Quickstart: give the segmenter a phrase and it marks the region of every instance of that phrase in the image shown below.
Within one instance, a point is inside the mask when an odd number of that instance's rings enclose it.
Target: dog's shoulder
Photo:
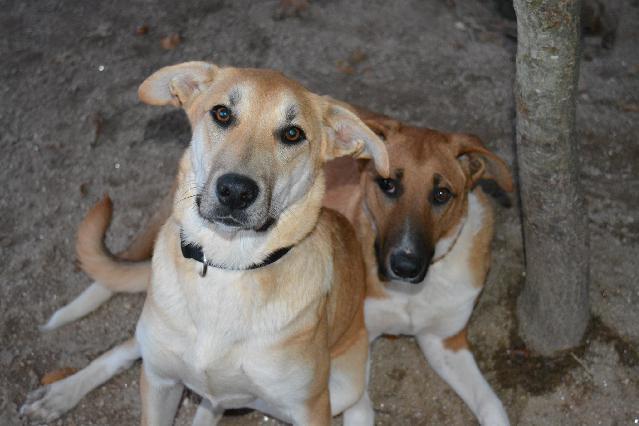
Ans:
[[[336,250],[341,251],[351,252],[354,250],[359,251],[359,245],[355,231],[349,220],[341,213],[329,208],[322,208],[318,225],[319,229],[336,245]]]
[[[340,213],[331,209],[323,208],[317,228],[329,238],[332,250],[333,280],[326,306],[329,324],[329,345],[333,356],[348,348],[358,337],[364,328],[363,305],[366,292],[365,267],[360,245],[353,227],[346,217]]]

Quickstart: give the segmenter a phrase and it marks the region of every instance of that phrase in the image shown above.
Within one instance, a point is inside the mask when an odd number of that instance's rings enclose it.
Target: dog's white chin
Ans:
[[[235,236],[238,232],[244,230],[248,230],[239,225],[228,225],[221,222],[211,222],[213,230],[217,233],[225,237],[231,238]]]

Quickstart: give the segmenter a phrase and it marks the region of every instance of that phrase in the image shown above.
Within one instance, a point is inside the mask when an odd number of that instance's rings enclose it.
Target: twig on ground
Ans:
[[[571,352],[570,354],[575,361],[577,361],[583,368],[588,375],[589,375],[590,379],[594,381],[594,375],[590,369],[585,363],[585,362],[578,357],[578,356]]]

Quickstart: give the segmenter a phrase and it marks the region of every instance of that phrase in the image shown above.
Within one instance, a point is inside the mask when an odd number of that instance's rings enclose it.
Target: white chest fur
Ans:
[[[253,271],[232,271],[210,268],[205,278],[199,276],[199,263],[192,260],[162,255],[163,251],[170,253],[167,246],[176,243],[175,238],[161,238],[154,257],[152,287],[139,322],[136,334],[145,364],[162,377],[183,383],[212,402],[226,408],[246,406],[253,399],[273,400],[281,396],[280,392],[298,392],[306,386],[312,375],[303,365],[295,366],[293,361],[281,355],[277,349],[279,341],[287,337],[282,331],[308,301],[298,300],[294,303],[264,292]]]
[[[424,333],[439,335],[445,337],[456,333],[466,324],[472,312],[475,300],[481,289],[473,280],[469,259],[474,237],[484,224],[484,208],[476,195],[470,193],[468,213],[464,223],[460,224],[461,232],[455,242],[453,236],[447,241],[440,241],[437,245],[435,258],[441,253],[445,253],[450,245],[455,244],[442,259],[431,265],[424,281],[416,285],[398,282],[389,283],[386,287],[387,298],[366,300],[366,322],[370,338],[373,339],[381,334],[399,334],[416,335]]]

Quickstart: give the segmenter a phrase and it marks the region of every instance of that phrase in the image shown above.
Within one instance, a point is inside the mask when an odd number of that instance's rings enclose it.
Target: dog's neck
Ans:
[[[216,227],[201,217],[194,205],[194,198],[187,198],[190,194],[188,167],[181,167],[178,176],[178,184],[172,218],[184,233],[189,242],[197,244],[211,264],[225,265],[229,269],[245,269],[251,265],[260,264],[272,254],[283,248],[294,246],[311,233],[315,227],[319,218],[325,187],[323,172],[321,168],[308,192],[283,211],[268,231],[241,230],[231,233],[220,232]],[[191,161],[184,157],[181,162]]]

